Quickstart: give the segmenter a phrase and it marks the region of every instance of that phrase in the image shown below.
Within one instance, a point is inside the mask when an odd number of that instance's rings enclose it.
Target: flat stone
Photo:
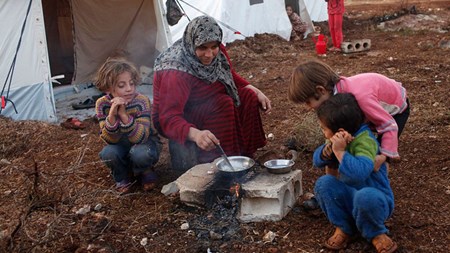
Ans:
[[[196,206],[203,207],[205,204],[204,197],[204,193],[207,186],[214,178],[215,174],[218,170],[214,163],[207,163],[203,164],[199,164],[193,167],[180,176],[175,182],[179,190],[180,196],[180,200],[186,204],[192,206]]]

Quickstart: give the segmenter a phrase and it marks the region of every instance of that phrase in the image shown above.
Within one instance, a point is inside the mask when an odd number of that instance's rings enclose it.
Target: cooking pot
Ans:
[[[264,166],[267,168],[268,172],[275,174],[281,174],[288,173],[291,171],[296,159],[298,158],[298,154],[296,151],[292,150],[288,152],[292,155],[292,159],[275,159],[264,162]]]
[[[255,165],[255,161],[252,159],[248,157],[242,156],[228,156],[228,160],[229,160],[233,168],[230,168],[226,162],[224,158],[221,159],[216,162],[216,165],[220,173],[228,174],[231,176],[238,177],[247,173],[249,169]]]

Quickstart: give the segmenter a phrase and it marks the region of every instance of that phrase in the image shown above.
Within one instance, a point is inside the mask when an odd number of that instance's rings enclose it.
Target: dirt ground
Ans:
[[[327,252],[321,244],[334,230],[321,212],[307,212],[297,205],[282,221],[241,224],[216,210],[197,209],[184,205],[175,197],[166,197],[159,192],[162,186],[176,179],[178,175],[171,170],[166,144],[156,170],[161,179],[157,190],[147,193],[138,190],[131,194],[120,196],[115,192],[109,170],[99,161],[98,154],[103,145],[98,136],[98,127],[93,118],[84,122],[89,126],[83,130],[69,130],[56,125],[32,121],[15,122],[0,116],[0,252],[273,252]],[[390,177],[396,200],[395,213],[387,222],[391,236],[399,245],[399,252],[448,252],[450,240],[450,161],[448,137],[450,133],[450,103],[448,98],[450,85],[450,35],[450,1],[397,1],[394,5],[382,0],[380,4],[347,6],[344,24],[345,40],[371,39],[371,50],[348,55],[332,53],[320,58],[343,75],[348,76],[363,72],[377,72],[402,82],[407,89],[412,108],[411,115],[400,141],[401,162],[391,165]],[[305,144],[295,168],[303,171],[303,190],[311,193],[315,180],[323,173],[312,167],[309,143],[306,137],[309,132],[297,126],[306,119],[306,108],[288,102],[286,89],[292,69],[305,58],[316,57],[311,37],[302,41],[288,42],[272,35],[263,34],[227,45],[235,69],[268,95],[274,106],[273,113],[263,116],[265,132],[274,134],[274,140],[256,155],[262,161],[270,154],[279,155],[280,147],[295,133],[299,140]],[[356,239],[345,252],[375,252],[372,246],[362,239]],[[276,235],[273,240],[266,241],[262,238],[270,231]],[[418,14],[407,14],[414,2]],[[318,23],[322,30],[327,35],[327,23]],[[190,224],[189,229],[181,229],[183,223]]]

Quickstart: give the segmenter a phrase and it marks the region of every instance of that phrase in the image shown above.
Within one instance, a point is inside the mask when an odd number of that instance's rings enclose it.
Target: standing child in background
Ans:
[[[121,193],[125,193],[129,192],[135,177],[139,178],[144,190],[148,191],[156,187],[157,176],[153,170],[153,166],[158,162],[160,153],[161,145],[157,133],[153,128],[151,122],[151,103],[148,97],[137,92],[136,88],[140,81],[139,73],[133,64],[129,62],[123,57],[117,58],[109,58],[100,68],[97,73],[95,84],[99,90],[107,94],[96,101],[96,114],[99,121],[100,129],[100,138],[107,144],[100,153],[100,157],[111,170],[114,179],[116,183],[116,189]]]
[[[322,103],[337,93],[352,93],[358,102],[367,119],[372,125],[378,133],[378,138],[381,144],[381,155],[377,156],[374,169],[377,170],[382,163],[385,162],[387,157],[395,160],[399,160],[398,145],[398,139],[407,121],[410,111],[409,103],[405,89],[401,83],[380,74],[374,73],[363,73],[349,77],[339,76],[329,65],[317,60],[312,60],[301,64],[295,69],[291,77],[288,92],[288,96],[291,101],[295,103],[304,103],[309,107],[316,110]]]
[[[292,29],[290,37],[291,40],[300,40],[304,35],[307,29],[307,27],[306,23],[302,21],[299,15],[293,11],[293,9],[291,5],[286,5],[286,11],[292,25]]]
[[[321,176],[316,182],[314,190],[321,209],[335,228],[335,232],[325,243],[325,247],[332,250],[338,250],[345,249],[351,238],[359,233],[374,245],[378,253],[391,253],[397,249],[397,244],[387,236],[388,230],[385,225],[385,221],[392,215],[394,208],[394,197],[389,181],[387,167],[383,162],[377,172],[373,170],[375,157],[379,151],[378,142],[367,124],[364,124],[364,115],[354,96],[349,93],[341,93],[334,96],[325,101],[318,107],[317,112],[320,126],[325,137],[330,141],[332,150],[339,163],[337,175],[328,175]],[[324,144],[314,151],[313,162],[315,167],[322,168],[329,164],[328,153],[325,148],[329,144]]]
[[[343,15],[345,11],[344,4],[344,0],[325,0],[327,3],[328,19],[329,29],[333,44],[333,47],[328,50],[333,51],[337,51],[337,52],[341,51],[341,44],[343,40],[342,23],[343,25]]]

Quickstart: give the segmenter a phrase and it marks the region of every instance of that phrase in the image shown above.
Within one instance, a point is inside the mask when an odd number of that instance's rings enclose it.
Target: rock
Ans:
[[[148,238],[145,237],[141,239],[140,243],[142,246],[146,246],[148,242]]]
[[[176,193],[179,192],[179,189],[176,183],[175,182],[171,182],[171,183],[164,185],[161,190],[161,193],[165,195],[166,196],[168,196]]]
[[[181,230],[185,230],[189,229],[189,223],[185,222],[187,223],[184,223],[180,226]]]
[[[213,231],[211,231],[210,230],[209,235],[212,240],[221,240],[223,236],[220,234]]]
[[[276,235],[274,232],[270,231],[268,232],[264,235],[263,240],[265,242],[271,242],[275,239]]]

